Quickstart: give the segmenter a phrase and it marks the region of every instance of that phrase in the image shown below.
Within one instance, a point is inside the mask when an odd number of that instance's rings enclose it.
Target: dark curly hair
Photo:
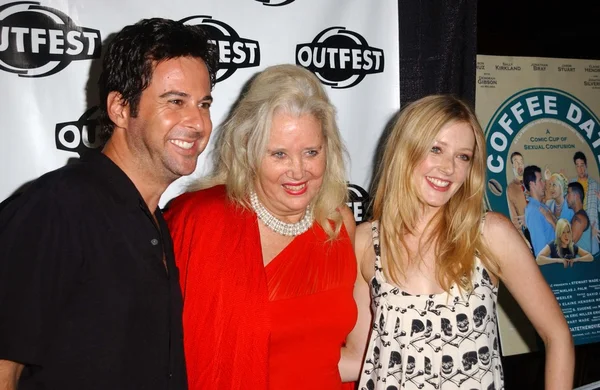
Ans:
[[[577,159],[581,159],[587,167],[587,159],[584,153],[580,151],[578,151],[574,154],[573,159],[573,161],[575,164]]]
[[[147,88],[151,81],[154,69],[157,62],[180,57],[193,57],[202,59],[207,66],[212,88],[216,81],[216,74],[218,66],[218,48],[214,43],[210,42],[207,34],[200,26],[186,25],[181,22],[160,18],[142,19],[136,24],[124,27],[109,44],[102,63],[102,71],[98,82],[100,102],[100,113],[99,120],[102,129],[100,135],[105,143],[110,137],[114,129],[114,124],[107,115],[107,97],[110,92],[115,91],[122,95],[123,103],[130,105],[131,115],[135,117],[138,113],[138,107],[142,92]]]

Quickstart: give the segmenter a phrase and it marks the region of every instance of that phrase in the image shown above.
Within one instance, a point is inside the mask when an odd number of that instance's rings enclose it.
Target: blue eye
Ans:
[[[434,146],[431,148],[431,152],[437,154],[441,153],[441,148],[437,147],[438,146]]]
[[[319,151],[315,149],[307,151],[307,154],[312,157],[317,156],[319,153]]]
[[[471,156],[463,154],[464,155],[460,155],[459,158],[466,162],[472,161],[471,160]]]
[[[285,157],[285,153],[284,153],[280,151],[275,151],[277,152],[273,152],[272,155],[273,156],[280,159]]]

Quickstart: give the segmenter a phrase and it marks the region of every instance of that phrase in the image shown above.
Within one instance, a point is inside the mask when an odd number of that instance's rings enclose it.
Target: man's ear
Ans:
[[[130,115],[129,105],[125,103],[122,96],[119,92],[115,91],[111,91],[108,95],[107,100],[107,112],[109,117],[114,124],[118,127],[123,128],[127,128],[127,123],[129,119]]]

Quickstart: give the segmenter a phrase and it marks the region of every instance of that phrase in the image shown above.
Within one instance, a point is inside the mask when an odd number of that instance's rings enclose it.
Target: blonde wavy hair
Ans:
[[[286,64],[268,67],[254,78],[228,118],[218,131],[213,160],[214,170],[208,179],[203,181],[195,188],[204,188],[219,184],[225,184],[229,199],[243,207],[251,209],[248,198],[250,191],[255,190],[255,182],[261,162],[266,153],[272,122],[274,115],[281,113],[295,116],[312,115],[321,123],[325,143],[326,167],[321,187],[312,203],[315,220],[319,223],[331,239],[335,238],[341,229],[342,219],[339,208],[344,206],[347,199],[347,187],[344,157],[346,153],[335,118],[336,112],[320,82],[310,71],[295,65]]]
[[[567,192],[568,184],[568,180],[564,174],[560,173],[553,173],[550,178],[550,179],[555,181],[561,190],[562,192],[561,196],[564,198],[566,196]]]
[[[574,254],[574,245],[572,236],[572,232],[570,223],[567,219],[561,218],[556,222],[555,233],[555,239],[554,241],[556,246],[557,252],[562,259],[564,256],[562,245],[561,237],[567,227],[571,230],[570,234],[570,238],[568,246],[570,253]]]
[[[476,255],[480,259],[488,271],[499,276],[500,268],[482,239],[481,230],[484,211],[483,203],[486,162],[485,138],[478,120],[468,105],[453,96],[445,95],[432,95],[407,105],[400,113],[386,142],[384,153],[376,178],[375,193],[373,204],[373,218],[379,221],[383,265],[386,276],[399,285],[405,277],[406,264],[409,260],[404,253],[413,253],[406,244],[405,235],[414,233],[425,205],[413,180],[413,173],[430,151],[433,143],[442,128],[455,123],[466,123],[472,128],[475,136],[475,146],[470,169],[465,182],[452,197],[436,214],[425,229],[431,232],[427,243],[435,243],[436,279],[442,288],[448,292],[454,283],[462,290],[472,290],[471,279]],[[423,248],[421,241],[418,245]]]

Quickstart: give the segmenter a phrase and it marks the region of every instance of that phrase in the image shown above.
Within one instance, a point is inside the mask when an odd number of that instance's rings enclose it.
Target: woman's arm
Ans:
[[[540,252],[536,258],[536,260],[537,264],[541,266],[542,265],[559,263],[563,263],[563,264],[565,268],[569,265],[568,260],[560,258],[553,258],[549,256],[551,252],[549,245],[546,245]]]
[[[585,250],[578,246],[578,250],[577,254],[579,257],[574,258],[569,261],[574,262],[592,262],[594,259],[590,252],[589,252]]]
[[[345,346],[342,348],[340,361],[338,365],[341,377],[343,382],[350,382],[358,379],[363,360],[366,347],[371,326],[370,293],[368,284],[361,272],[361,265],[369,251],[374,254],[372,246],[371,236],[370,223],[364,223],[356,228],[356,238],[354,246],[357,257],[357,278],[355,283],[353,296],[357,306],[358,312],[358,317],[355,326],[351,332],[347,337]]]
[[[484,238],[500,267],[502,281],[519,304],[533,325],[546,346],[545,385],[546,390],[564,390],[573,388],[574,356],[573,341],[567,324],[553,293],[544,279],[531,253],[523,242],[511,222],[500,214],[491,212],[487,217],[484,227]]]

